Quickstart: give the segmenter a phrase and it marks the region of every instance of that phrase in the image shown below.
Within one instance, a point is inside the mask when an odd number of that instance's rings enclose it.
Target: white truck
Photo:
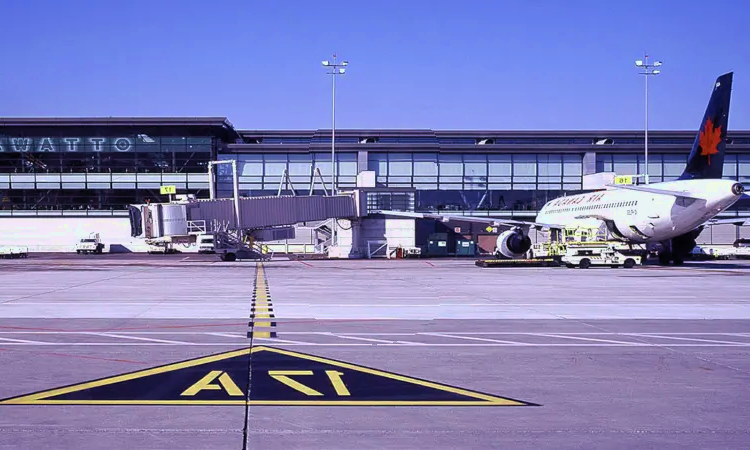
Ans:
[[[198,253],[215,253],[214,236],[211,234],[201,234],[197,236]]]
[[[4,246],[0,248],[0,258],[28,258],[28,247],[9,246],[9,247]]]
[[[90,233],[88,237],[82,238],[76,245],[75,249],[77,254],[102,254],[105,245],[101,242],[99,233]]]
[[[633,255],[625,255],[616,249],[616,245],[609,243],[582,243],[578,244],[568,244],[565,255],[561,259],[564,264],[569,268],[579,267],[585,269],[594,266],[606,266],[614,268],[620,267],[631,268],[641,263],[641,256]]]

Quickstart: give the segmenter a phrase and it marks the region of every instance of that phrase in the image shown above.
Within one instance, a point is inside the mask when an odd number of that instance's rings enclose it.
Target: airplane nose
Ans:
[[[736,195],[741,195],[743,194],[745,190],[744,186],[740,183],[737,183],[733,184],[731,189],[733,194]]]

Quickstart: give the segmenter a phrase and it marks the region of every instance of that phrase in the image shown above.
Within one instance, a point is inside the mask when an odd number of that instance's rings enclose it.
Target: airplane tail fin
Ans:
[[[718,179],[722,178],[731,92],[733,73],[729,72],[717,78],[710,99],[690,153],[686,167],[679,179]]]

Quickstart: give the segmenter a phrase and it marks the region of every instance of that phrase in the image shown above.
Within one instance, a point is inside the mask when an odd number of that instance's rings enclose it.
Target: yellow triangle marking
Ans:
[[[534,404],[513,399],[496,396],[401,375],[348,363],[282,349],[260,346],[247,348],[170,364],[153,368],[82,383],[21,396],[0,401],[0,405],[11,405],[30,404],[43,405],[172,405],[248,405],[323,406],[457,406],[525,406]],[[404,400],[254,400],[249,401],[243,400],[57,400],[49,398],[70,393],[164,373],[197,366],[240,356],[265,351],[316,362],[421,386],[437,390],[456,394],[482,401],[462,400],[420,400],[416,401]]]
[[[15,404],[38,403],[37,401],[50,397],[66,394],[83,390],[117,383],[173,371],[205,364],[251,353],[257,351],[255,346],[252,350],[248,348],[180,362],[120,375],[55,389],[36,393],[25,396],[3,401],[0,401],[0,404]]]
[[[435,389],[484,400],[490,403],[509,405],[525,405],[528,403],[523,402],[481,393],[428,381],[369,368],[364,367],[353,364],[337,361],[315,356],[274,348],[264,348],[266,350],[290,356],[328,364],[352,370],[392,379]],[[476,402],[464,402],[470,404],[480,404]],[[429,404],[434,404],[428,401],[422,403]],[[418,402],[409,402],[412,404]],[[342,402],[335,402],[339,404]]]

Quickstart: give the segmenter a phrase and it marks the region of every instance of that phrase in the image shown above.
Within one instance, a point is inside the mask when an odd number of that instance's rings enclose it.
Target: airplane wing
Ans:
[[[491,226],[507,226],[511,227],[518,226],[522,227],[526,226],[538,229],[548,228],[551,229],[563,229],[563,225],[525,221],[487,217],[468,216],[462,215],[438,214],[397,211],[383,210],[373,211],[376,214],[381,214],[389,216],[416,218],[425,218],[439,220],[443,222],[455,221],[459,221],[479,223],[486,223]]]
[[[711,219],[704,224],[711,226],[712,225],[731,224],[743,226],[747,226],[750,225],[750,217],[735,217],[737,218],[717,219]]]
[[[644,192],[664,195],[668,195],[690,199],[699,200],[706,200],[703,198],[690,195],[685,192],[678,191],[674,191],[662,189],[652,188],[644,186],[632,185],[607,185],[607,187],[619,189],[623,189]]]

